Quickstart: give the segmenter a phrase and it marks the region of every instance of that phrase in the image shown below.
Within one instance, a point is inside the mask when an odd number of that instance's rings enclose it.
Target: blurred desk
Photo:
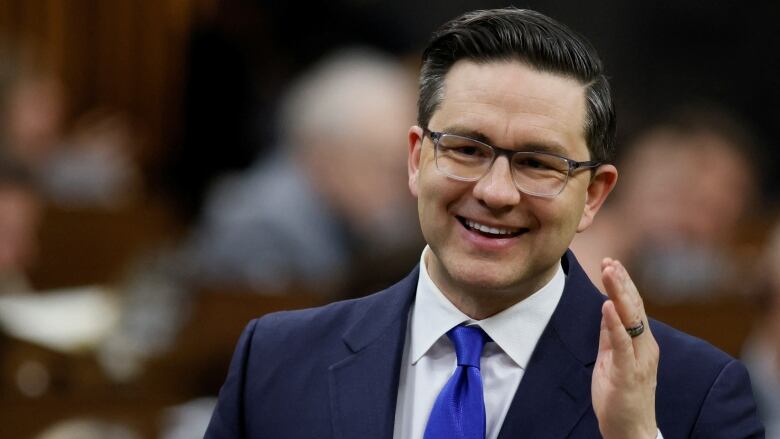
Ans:
[[[234,347],[241,332],[250,319],[274,311],[322,305],[326,300],[318,296],[305,295],[265,296],[247,292],[203,292],[193,305],[188,323],[182,330],[173,349],[165,354],[147,361],[142,374],[131,381],[120,383],[111,381],[105,374],[92,353],[64,354],[9,337],[0,337],[0,437],[20,439],[33,437],[56,422],[75,417],[88,417],[119,423],[132,429],[145,438],[155,438],[159,433],[163,414],[166,408],[200,396],[216,395],[224,379]]]
[[[241,331],[251,319],[270,312],[316,306],[327,302],[324,297],[302,294],[264,296],[249,292],[210,291],[199,294],[190,311],[188,322],[182,329],[172,350],[145,363],[143,373],[131,381],[118,383],[108,379],[92,353],[66,355],[9,337],[0,339],[0,438],[30,438],[56,422],[75,417],[88,417],[120,423],[138,432],[143,438],[155,438],[159,433],[163,414],[168,407],[202,396],[215,395],[224,380],[231,356]],[[755,311],[750,303],[738,298],[722,298],[710,303],[662,305],[647,303],[648,312],[653,316],[678,328],[709,341],[732,355],[738,355],[743,341],[750,330]]]
[[[86,354],[69,355],[56,352],[15,339],[3,338],[0,342],[0,361],[2,373],[0,384],[0,438],[30,438],[57,422],[74,417],[88,417],[123,424],[138,432],[144,437],[155,437],[157,417],[161,409],[179,401],[173,395],[139,394],[132,384],[117,384],[108,380],[92,355]]]
[[[326,301],[325,297],[296,293],[274,296],[265,296],[250,292],[243,292],[235,291],[207,291],[201,294],[193,309],[188,323],[181,331],[174,350],[163,356],[152,361],[147,369],[147,378],[157,386],[170,385],[178,386],[170,391],[179,394],[185,392],[192,396],[208,394],[216,395],[225,379],[231,357],[241,333],[251,319],[276,311],[299,309],[323,305]]]
[[[112,283],[119,279],[130,262],[142,252],[172,239],[178,231],[178,227],[165,206],[157,201],[113,209],[87,208],[67,208],[48,206],[45,212],[39,235],[40,248],[37,262],[28,275],[37,290],[83,285]]]
[[[669,304],[654,303],[650,300],[645,299],[645,305],[648,315],[687,333],[705,340],[733,356],[739,358],[742,346],[752,329],[757,312],[755,305],[749,301],[747,297],[728,297],[720,296],[706,302],[684,302]]]

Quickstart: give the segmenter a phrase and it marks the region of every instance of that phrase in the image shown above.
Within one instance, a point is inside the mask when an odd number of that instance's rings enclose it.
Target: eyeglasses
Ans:
[[[486,175],[499,155],[507,156],[510,162],[510,170],[514,184],[518,190],[529,195],[552,198],[560,194],[564,189],[570,176],[579,170],[596,168],[601,165],[602,161],[577,161],[551,153],[539,152],[514,151],[493,146],[471,138],[457,135],[431,131],[426,128],[424,132],[432,139],[435,149],[435,163],[438,170],[448,177],[462,181],[477,181]]]

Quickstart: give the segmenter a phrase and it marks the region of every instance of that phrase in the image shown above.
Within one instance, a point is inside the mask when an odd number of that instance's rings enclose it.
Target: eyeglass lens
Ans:
[[[519,190],[533,195],[548,196],[554,196],[562,191],[568,179],[569,166],[567,161],[563,158],[548,154],[531,152],[518,152],[512,155],[511,171],[514,182]],[[449,176],[460,180],[473,181],[480,179],[488,172],[494,159],[495,150],[486,144],[467,138],[454,135],[442,134],[436,143],[436,165],[439,170]]]

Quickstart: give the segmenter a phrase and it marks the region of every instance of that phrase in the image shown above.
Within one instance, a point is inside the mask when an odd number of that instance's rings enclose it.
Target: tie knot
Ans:
[[[486,342],[490,340],[489,336],[480,328],[476,326],[456,326],[447,333],[448,336],[455,346],[458,366],[470,366],[479,369],[482,351]]]

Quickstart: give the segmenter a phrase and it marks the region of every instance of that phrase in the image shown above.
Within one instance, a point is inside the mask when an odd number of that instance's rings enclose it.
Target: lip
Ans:
[[[454,219],[459,225],[460,233],[465,241],[469,243],[477,249],[483,251],[498,251],[503,250],[513,245],[525,235],[529,230],[525,227],[512,227],[495,223],[490,221],[478,220],[461,216],[455,216]],[[502,229],[520,229],[519,234],[503,237],[488,237],[468,227],[464,223],[465,220],[470,220],[490,227]]]

